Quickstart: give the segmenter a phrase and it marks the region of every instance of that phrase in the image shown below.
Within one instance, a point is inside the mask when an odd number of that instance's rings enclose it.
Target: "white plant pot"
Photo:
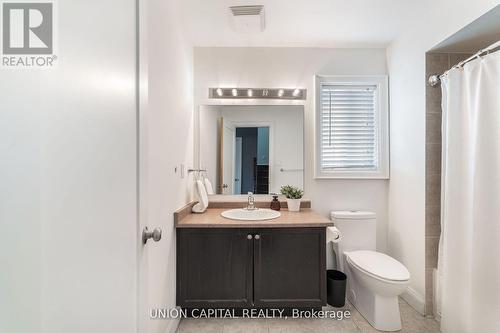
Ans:
[[[296,212],[300,211],[300,207],[301,199],[291,199],[287,198],[286,201],[287,201],[288,211],[295,212]]]

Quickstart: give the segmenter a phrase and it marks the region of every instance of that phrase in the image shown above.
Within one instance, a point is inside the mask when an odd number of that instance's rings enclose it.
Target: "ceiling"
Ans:
[[[417,15],[429,0],[263,0],[182,0],[180,3],[186,31],[196,46],[230,46],[293,47],[386,47],[397,35],[411,16]],[[237,5],[265,5],[266,28],[263,32],[253,33],[236,33],[231,27],[228,7]]]

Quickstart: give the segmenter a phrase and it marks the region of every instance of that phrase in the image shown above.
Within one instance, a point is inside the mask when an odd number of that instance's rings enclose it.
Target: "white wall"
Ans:
[[[495,0],[465,1],[442,0],[430,2],[426,11],[414,15],[414,19],[408,22],[408,29],[401,32],[400,37],[388,48],[388,64],[390,79],[391,111],[391,178],[389,190],[389,217],[388,250],[391,255],[405,264],[410,271],[412,279],[410,286],[416,297],[405,296],[423,312],[425,265],[424,235],[425,213],[425,57],[425,52],[475,19],[499,2]]]
[[[163,231],[162,240],[157,243],[150,241],[146,247],[149,264],[148,279],[148,298],[146,307],[139,308],[142,314],[152,308],[175,308],[176,282],[176,248],[173,212],[190,201],[190,190],[193,182],[192,177],[186,173],[181,179],[181,164],[186,169],[193,166],[193,126],[192,47],[189,41],[184,37],[182,23],[179,19],[178,0],[148,0],[148,19],[147,51],[149,71],[147,106],[143,109],[145,138],[141,145],[145,155],[141,163],[144,172],[140,180],[144,182],[141,192],[141,200],[144,216],[147,220],[146,224],[151,228],[160,227]],[[175,332],[177,320],[149,320],[149,333]]]
[[[304,115],[302,106],[224,106],[220,107],[214,106],[205,106],[200,109],[200,165],[207,168],[212,182],[216,183],[217,178],[214,177],[218,156],[215,150],[217,146],[217,127],[219,118],[223,117],[225,122],[236,124],[241,123],[263,122],[271,124],[272,130],[271,139],[272,139],[270,155],[272,164],[270,171],[270,193],[279,193],[281,186],[289,184],[303,188],[303,171],[295,171],[281,172],[280,169],[303,169],[303,147],[304,125]]]
[[[134,0],[103,0],[97,5],[85,0],[57,1],[56,21],[57,67],[50,69],[2,69],[0,76],[0,184],[0,261],[2,265],[0,276],[0,331],[12,333],[39,332],[53,333],[66,332],[135,332],[137,311],[136,261],[136,114],[135,81],[136,4]]]
[[[304,188],[307,197],[312,200],[313,208],[325,216],[333,209],[362,209],[374,211],[378,214],[377,239],[378,246],[381,251],[386,250],[387,216],[387,196],[388,180],[317,180],[313,178],[314,170],[314,74],[333,75],[374,75],[387,74],[385,49],[332,49],[310,48],[194,48],[194,105],[221,104],[208,99],[208,87],[262,87],[271,88],[275,87],[292,88],[299,87],[308,89],[308,99],[304,102],[293,101],[292,104],[303,104],[305,109],[305,136],[304,141],[305,153],[304,157],[305,179]],[[238,102],[225,101],[225,104],[255,104],[260,102]],[[260,104],[270,104],[264,101]]]

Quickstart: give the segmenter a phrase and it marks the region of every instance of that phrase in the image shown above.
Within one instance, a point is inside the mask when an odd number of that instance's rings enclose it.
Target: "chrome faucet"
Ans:
[[[248,192],[248,200],[246,209],[249,210],[254,210],[256,209],[255,204],[255,199],[253,195],[253,192]]]

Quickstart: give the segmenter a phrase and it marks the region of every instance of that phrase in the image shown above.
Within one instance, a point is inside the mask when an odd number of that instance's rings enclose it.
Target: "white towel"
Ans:
[[[192,211],[192,212],[197,213],[202,213],[208,208],[208,204],[209,202],[207,192],[203,183],[200,179],[196,181],[196,185],[198,200],[199,202],[193,206]]]
[[[206,176],[204,179],[204,183],[206,190],[206,191],[208,195],[212,195],[215,194],[213,188],[212,184],[208,178]]]

